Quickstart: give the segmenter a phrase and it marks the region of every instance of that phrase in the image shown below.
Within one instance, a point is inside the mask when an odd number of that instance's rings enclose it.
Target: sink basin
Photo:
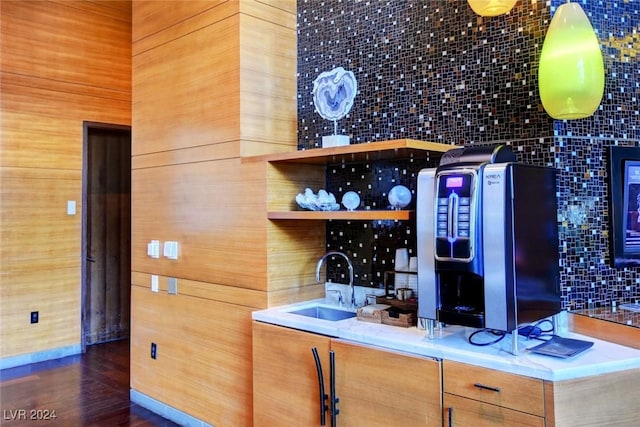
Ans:
[[[357,313],[349,311],[318,305],[313,306],[289,312],[289,313],[313,318],[331,321],[337,321],[355,317]]]

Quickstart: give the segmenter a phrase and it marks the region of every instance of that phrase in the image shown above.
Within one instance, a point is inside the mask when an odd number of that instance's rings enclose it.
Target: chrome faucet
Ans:
[[[342,256],[346,260],[349,273],[349,285],[351,289],[351,298],[350,300],[351,308],[356,308],[354,281],[354,271],[353,266],[350,260],[347,255],[342,252],[338,251],[329,251],[322,256],[318,262],[316,268],[316,279],[319,283],[320,279],[320,271],[323,263],[328,257],[333,256]]]

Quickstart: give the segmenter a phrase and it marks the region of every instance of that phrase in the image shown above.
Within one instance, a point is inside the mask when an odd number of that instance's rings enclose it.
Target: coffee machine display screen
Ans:
[[[461,197],[471,197],[473,182],[473,176],[470,174],[464,174],[459,173],[455,174],[449,174],[439,177],[438,184],[438,198],[449,198],[451,194],[455,194]]]
[[[463,186],[463,177],[461,176],[451,176],[446,178],[446,182],[445,184],[446,188],[459,188]]]

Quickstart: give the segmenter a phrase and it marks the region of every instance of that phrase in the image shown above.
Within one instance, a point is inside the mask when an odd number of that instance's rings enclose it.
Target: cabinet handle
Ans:
[[[332,415],[331,427],[337,427],[337,416],[339,413],[338,405],[339,399],[336,395],[335,386],[335,370],[336,372],[335,363],[335,353],[332,349],[329,353],[330,361],[330,383],[331,405],[331,417]]]
[[[448,410],[448,425],[449,427],[453,427],[453,408],[451,407],[446,409]]]
[[[474,386],[475,387],[486,390],[497,392],[499,393],[501,390],[500,388],[496,387],[487,386],[480,383],[475,383]]]
[[[312,351],[317,371],[319,390],[320,417],[320,425],[325,427],[326,421],[326,417],[325,413],[328,409],[326,402],[328,396],[325,392],[323,375],[321,362],[318,353],[317,348],[313,346]]]

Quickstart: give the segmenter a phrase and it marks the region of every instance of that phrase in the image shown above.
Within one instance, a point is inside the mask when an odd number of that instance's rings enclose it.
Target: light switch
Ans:
[[[72,200],[68,200],[67,203],[67,215],[76,215],[76,201]]]
[[[147,255],[153,258],[159,258],[160,256],[160,242],[157,240],[153,240],[147,244]]]
[[[159,290],[159,277],[156,275],[151,275],[151,291],[154,292],[158,292]]]
[[[166,241],[164,244],[164,248],[163,253],[166,258],[171,259],[178,259],[178,242],[174,241]]]

